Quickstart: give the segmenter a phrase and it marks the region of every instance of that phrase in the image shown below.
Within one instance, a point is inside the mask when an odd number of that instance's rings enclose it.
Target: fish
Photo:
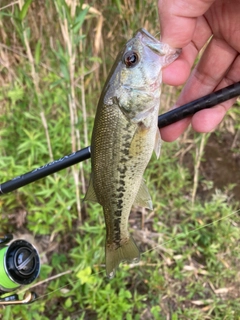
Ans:
[[[153,210],[152,200],[147,187],[143,179],[144,172],[154,150],[158,159],[160,154],[161,140],[160,133],[157,125],[160,102],[162,75],[162,68],[172,62],[178,57],[180,50],[172,48],[167,44],[160,42],[144,29],[139,29],[133,37],[127,42],[119,53],[106,81],[98,103],[91,139],[91,165],[92,169],[90,181],[85,200],[97,202],[103,207],[106,229],[105,257],[106,273],[108,278],[114,277],[116,270],[121,262],[126,261],[133,264],[140,260],[140,252],[128,229],[128,221],[132,206],[136,205]]]

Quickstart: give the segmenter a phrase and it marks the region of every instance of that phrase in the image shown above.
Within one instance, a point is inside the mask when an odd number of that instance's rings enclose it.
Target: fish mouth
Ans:
[[[174,58],[175,57],[177,58],[181,52],[181,49],[174,49],[169,46],[169,45],[162,43],[159,41],[158,43],[148,42],[150,43],[145,43],[150,49],[160,56],[163,56],[170,55]]]
[[[141,34],[146,36],[155,42],[158,41],[155,37],[150,34],[146,29],[142,28],[137,31],[141,33]]]
[[[180,54],[182,49],[178,49],[170,47],[168,44],[164,43],[161,42],[152,36],[149,32],[142,28],[138,32],[140,36],[141,34],[141,39],[142,43],[148,47],[158,55],[162,57],[167,55],[171,56],[174,61]]]

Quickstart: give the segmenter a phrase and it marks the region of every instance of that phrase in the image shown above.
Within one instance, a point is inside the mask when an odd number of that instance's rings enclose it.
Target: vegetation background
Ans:
[[[1,222],[0,233],[12,232],[15,237],[26,239],[35,245],[40,252],[42,267],[38,280],[30,286],[39,296],[35,303],[26,306],[0,307],[0,318],[5,319],[164,319],[240,319],[240,253],[239,184],[240,145],[239,136],[239,103],[235,104],[217,130],[211,134],[197,134],[192,132],[191,128],[174,143],[163,144],[160,162],[153,157],[145,176],[153,199],[154,211],[150,212],[141,208],[134,208],[129,221],[131,231],[142,252],[140,265],[121,265],[114,279],[109,281],[105,278],[104,259],[105,225],[101,207],[96,204],[83,204],[83,199],[90,176],[90,162],[86,161],[15,191],[0,198]],[[84,1],[70,0],[0,0],[0,150],[1,182],[5,181],[89,145],[97,102],[105,80],[118,51],[139,27],[144,27],[156,37],[160,36],[156,2],[151,0],[137,1],[123,0]],[[179,90],[164,85],[162,97],[161,112],[168,110],[176,100]],[[22,288],[18,290],[20,297],[27,288]]]

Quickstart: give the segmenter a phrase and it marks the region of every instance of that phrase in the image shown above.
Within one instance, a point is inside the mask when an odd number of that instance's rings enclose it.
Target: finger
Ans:
[[[171,142],[175,140],[183,133],[190,123],[191,121],[191,117],[189,117],[172,124],[160,129],[161,138],[162,140],[167,142]]]
[[[202,16],[209,8],[215,0],[159,0],[158,3],[159,18],[161,27],[162,41],[167,43],[175,48],[182,48],[188,45],[193,37],[196,25],[196,18]]]
[[[214,91],[215,89],[226,75],[229,69],[234,62],[238,54],[238,52],[231,47],[225,40],[213,37],[206,48],[201,57],[198,63],[192,72],[184,88],[181,93],[176,105],[181,105],[196,99]]]
[[[232,70],[239,70],[239,65],[234,63],[237,53],[235,50],[228,46],[228,45],[224,40],[216,39],[213,37],[203,54],[198,64],[192,73],[189,79],[181,93],[176,105],[179,106],[194,100],[207,94],[215,90],[227,73],[229,67],[233,64]],[[201,111],[194,116],[193,125],[196,130],[201,132],[205,132],[210,129],[211,125],[215,127],[221,120],[225,113],[221,106],[218,106],[218,110],[215,106],[215,111],[211,109]],[[166,141],[173,141],[186,129],[191,119],[185,119],[166,127],[161,130],[162,139]],[[234,75],[234,81],[240,81],[235,79],[240,76],[237,71],[231,71]],[[233,99],[232,102],[228,102],[224,105],[233,103]],[[232,74],[229,75],[233,78]]]
[[[214,3],[214,5],[206,12],[205,17],[214,32],[214,34],[220,38],[226,39],[231,46],[237,51],[240,52],[240,31],[239,33],[240,23],[239,15],[240,9],[240,0],[233,0],[229,1],[223,0],[219,0]]]
[[[218,105],[213,108],[209,109],[202,110],[195,114],[192,118],[192,126],[195,131],[200,132],[207,132],[211,131],[221,122],[225,115],[227,111],[233,105],[237,98],[233,98]],[[240,66],[240,56],[238,55],[231,67],[229,71],[216,88],[215,91],[219,90],[223,88],[236,82],[240,81],[240,72],[239,74]]]
[[[212,34],[212,32],[205,18],[200,16],[196,21],[196,28],[190,43],[182,49],[182,52],[179,58],[167,67],[168,68],[163,69],[163,82],[172,85],[176,86],[177,85],[181,85],[186,82],[188,78],[193,64],[199,52],[203,47]]]

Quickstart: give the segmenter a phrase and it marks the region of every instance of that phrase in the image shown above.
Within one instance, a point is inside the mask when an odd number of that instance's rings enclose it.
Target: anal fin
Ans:
[[[134,202],[134,205],[136,205],[147,208],[151,210],[153,210],[152,202],[151,197],[149,193],[148,189],[143,179],[140,186],[140,187]]]

